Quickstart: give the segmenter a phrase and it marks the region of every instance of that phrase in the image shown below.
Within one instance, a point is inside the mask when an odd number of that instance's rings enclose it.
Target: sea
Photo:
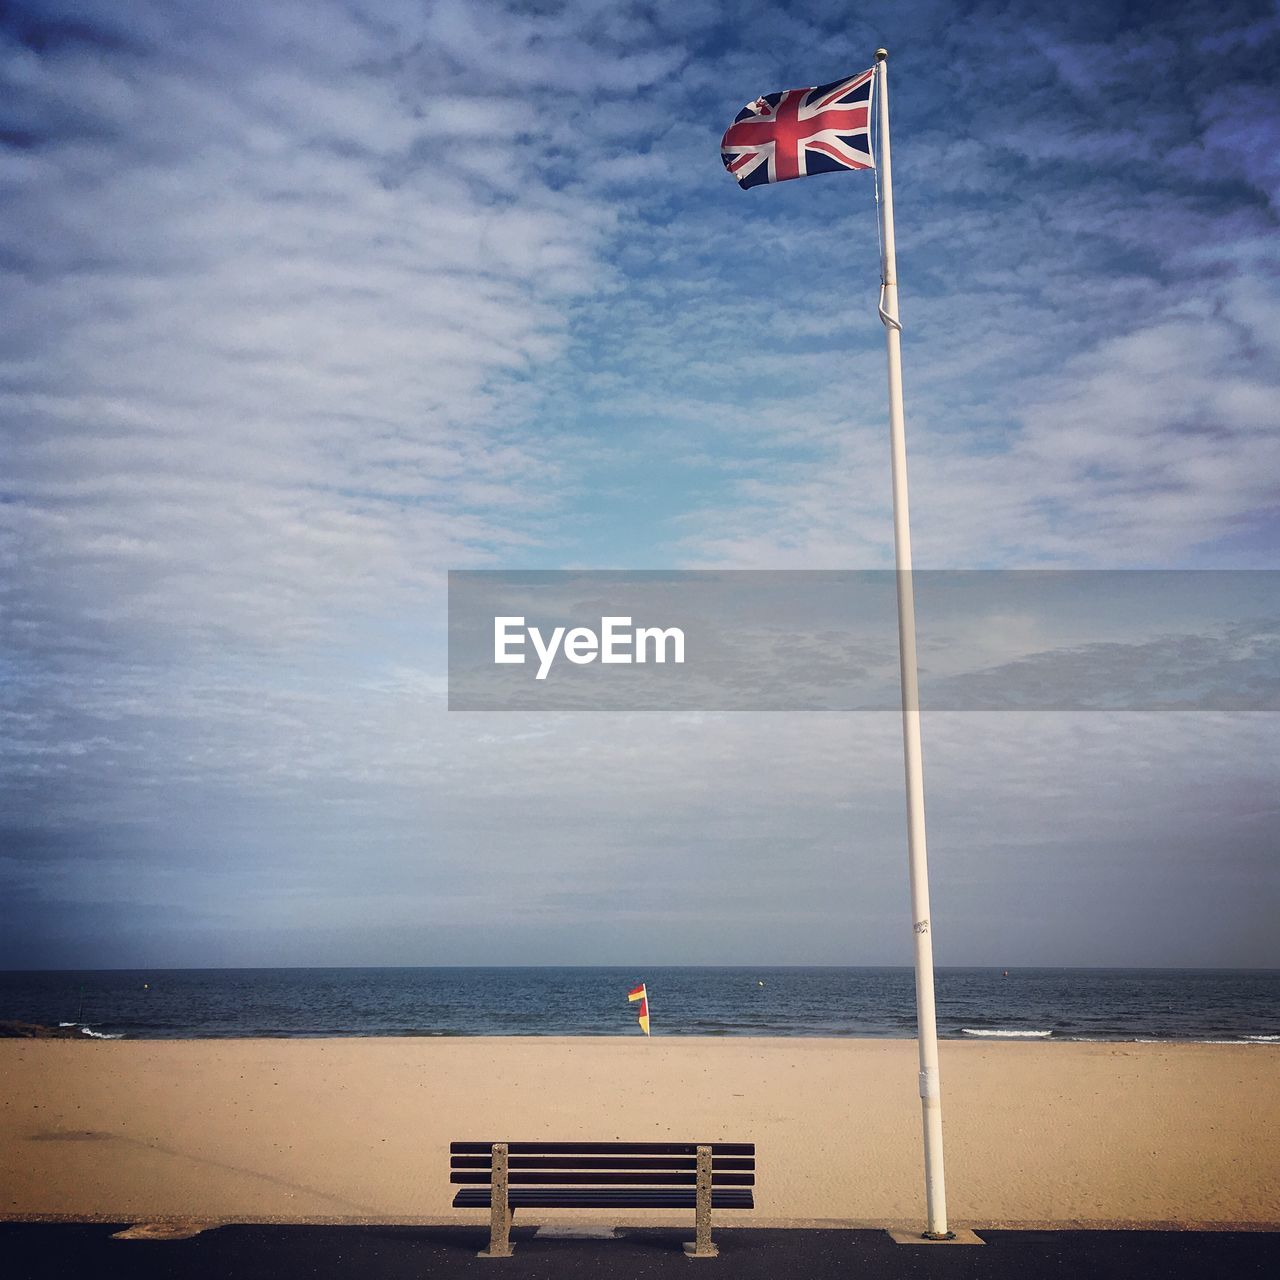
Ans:
[[[648,990],[652,1035],[912,1038],[916,1030],[913,971],[905,967],[504,967],[177,969],[0,973],[0,1019],[69,1027],[90,1038],[167,1039],[248,1037],[423,1036],[587,1036],[640,1034],[628,992],[643,982]],[[1047,968],[940,968],[936,974],[938,1032],[944,1038],[981,1040],[1219,1042],[1268,1046],[1280,1045],[1280,970]]]

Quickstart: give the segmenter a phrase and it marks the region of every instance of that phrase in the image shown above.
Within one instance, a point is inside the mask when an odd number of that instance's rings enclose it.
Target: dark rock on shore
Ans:
[[[77,1027],[60,1027],[16,1021],[0,1021],[0,1038],[59,1039],[84,1039]]]

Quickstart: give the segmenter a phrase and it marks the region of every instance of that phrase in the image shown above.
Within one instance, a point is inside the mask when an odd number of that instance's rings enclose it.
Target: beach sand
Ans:
[[[485,1222],[483,1213],[451,1210],[447,1152],[450,1139],[755,1141],[759,1163],[755,1212],[716,1215],[726,1225],[809,1223],[911,1227],[924,1216],[915,1045],[910,1041],[726,1038],[643,1039],[626,1037],[65,1042],[0,1041],[0,1216],[123,1220]],[[941,1047],[949,1205],[952,1222],[965,1225],[1280,1225],[1280,1049],[1267,1046],[944,1042]],[[684,1223],[689,1214],[595,1213],[592,1222]],[[555,1221],[585,1215],[526,1211],[516,1221]]]

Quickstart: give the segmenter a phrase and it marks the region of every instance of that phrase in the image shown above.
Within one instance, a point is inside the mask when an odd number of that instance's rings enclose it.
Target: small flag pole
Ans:
[[[882,245],[882,294],[879,311],[886,330],[893,504],[910,885],[914,943],[919,1065],[919,1091],[922,1103],[928,1239],[949,1239],[945,1198],[942,1122],[926,846],[922,754],[903,401],[887,86],[887,49],[876,50],[880,202]]]

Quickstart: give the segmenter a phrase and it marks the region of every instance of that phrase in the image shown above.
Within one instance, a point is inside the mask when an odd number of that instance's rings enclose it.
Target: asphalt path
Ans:
[[[1223,1280],[1280,1275],[1280,1232],[1054,1231],[982,1231],[983,1246],[896,1245],[883,1231],[725,1228],[714,1233],[721,1255],[715,1260],[687,1260],[680,1245],[692,1232],[668,1228],[619,1228],[609,1239],[539,1237],[536,1227],[514,1228],[515,1255],[499,1260],[477,1258],[475,1253],[487,1243],[486,1231],[469,1227],[228,1225],[181,1240],[112,1239],[126,1224],[0,1223],[0,1275],[9,1280],[75,1280],[79,1277],[127,1277],[131,1280],[300,1280],[317,1276],[337,1280],[423,1280],[503,1276],[515,1280],[690,1280],[690,1270],[741,1280],[969,1280],[1055,1280],[1058,1276],[1124,1280]]]

